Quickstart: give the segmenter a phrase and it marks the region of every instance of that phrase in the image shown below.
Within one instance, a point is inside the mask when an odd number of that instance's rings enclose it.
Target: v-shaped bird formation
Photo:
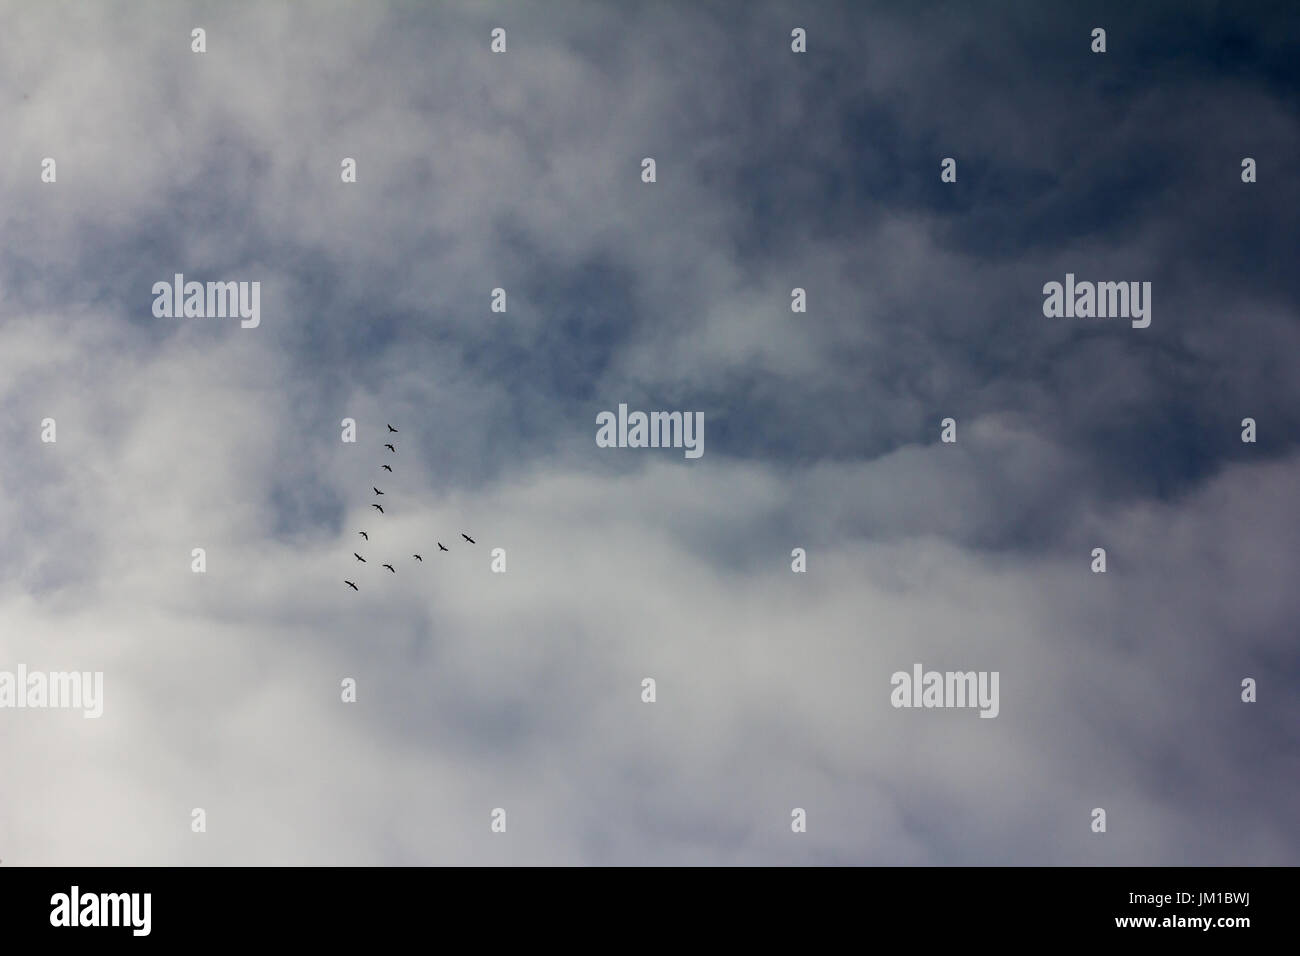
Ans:
[[[371,507],[377,510],[380,515],[385,516],[386,520],[391,521],[382,505],[372,501]],[[382,446],[394,456],[398,452],[394,442],[387,442]],[[392,563],[380,563],[379,566],[394,575],[398,572]],[[364,529],[356,531],[368,545],[371,539],[370,533]],[[353,556],[356,562],[369,565],[367,558],[354,551]],[[468,544],[474,545],[477,541],[462,531],[459,536]],[[372,485],[373,496],[383,496],[388,497],[386,492],[376,486]],[[354,581],[345,579],[344,584],[358,593],[360,589]],[[398,434],[400,430],[388,423],[386,436]],[[387,473],[394,474],[393,466],[381,462],[380,468]],[[439,552],[450,552],[449,548],[443,545],[441,541],[436,541]],[[424,558],[418,553],[411,556],[414,561],[423,564]],[[382,540],[382,535],[377,534],[377,540]]]

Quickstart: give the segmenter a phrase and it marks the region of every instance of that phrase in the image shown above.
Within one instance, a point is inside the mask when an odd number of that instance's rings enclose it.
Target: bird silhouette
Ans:
[[[385,470],[391,473],[392,469],[390,465],[385,464],[381,466],[384,470]]]
[[[358,533],[365,538],[368,542],[368,534],[364,531],[359,531]]]
[[[395,448],[391,443],[386,443],[384,447],[385,447],[394,453],[397,453]]]
[[[385,493],[373,486],[372,487],[376,495],[382,495]]]
[[[461,533],[462,538],[463,538],[468,542],[472,544],[476,543],[474,539],[463,533]]]
[[[378,504],[372,504],[372,507],[380,511],[381,514],[384,513],[383,508]]]
[[[345,580],[345,584],[349,586],[355,591],[359,591],[359,589],[352,581]]]
[[[387,426],[389,432],[396,433],[399,431],[395,428],[389,424]]]
[[[388,564],[383,564],[382,567],[387,568],[391,572],[395,574],[395,569],[392,565]]]
[[[418,554],[414,554],[413,557],[417,560],[421,562],[423,561],[422,557]]]
[[[364,558],[358,554],[354,552],[354,557],[359,561],[363,563],[366,563]]]
[[[444,546],[441,542],[437,542],[438,548],[442,551],[449,551],[449,549]]]

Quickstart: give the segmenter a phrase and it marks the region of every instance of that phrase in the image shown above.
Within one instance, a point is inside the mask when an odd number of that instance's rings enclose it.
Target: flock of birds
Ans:
[[[397,450],[394,444],[390,442],[383,444],[385,448],[395,455]],[[385,563],[380,566],[394,574],[398,573],[392,564]],[[354,558],[361,563],[368,563],[366,558],[357,552],[353,552]],[[477,544],[473,538],[462,532],[461,536],[468,544]],[[359,591],[357,584],[349,579],[343,582],[355,591]],[[364,529],[357,532],[368,544],[370,535]],[[385,513],[381,503],[372,503],[371,507],[375,509],[381,514]],[[382,496],[386,493],[375,486],[371,486],[375,496]],[[382,463],[381,469],[393,474],[393,469],[388,463]],[[439,541],[437,545],[440,551],[445,552],[451,550]],[[388,433],[397,434],[399,430],[388,423]],[[423,556],[417,553],[412,555],[414,560],[423,563]]]

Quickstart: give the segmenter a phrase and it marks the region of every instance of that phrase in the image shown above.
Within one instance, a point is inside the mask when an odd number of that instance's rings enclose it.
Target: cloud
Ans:
[[[105,671],[105,715],[5,710],[0,759],[23,786],[1,797],[0,840],[11,863],[1295,864],[1294,658],[1295,488],[1294,281],[1278,209],[1294,196],[1279,170],[1297,142],[1284,80],[1267,71],[1220,85],[1176,64],[1148,77],[1122,52],[1129,41],[1157,50],[1162,17],[1115,19],[1115,56],[1099,67],[1064,19],[1009,17],[973,47],[961,18],[930,29],[897,12],[843,7],[809,16],[810,55],[789,54],[790,14],[781,7],[650,10],[460,6],[435,19],[399,5],[208,7],[31,12],[0,43],[13,76],[0,98],[15,117],[0,264],[0,390],[4,427],[0,666]],[[1067,272],[1156,283],[1151,330],[1043,319],[1040,288]],[[1001,672],[1001,715],[892,709],[888,677],[914,663]],[[152,318],[150,285],[175,274],[262,282],[262,325]],[[595,413],[618,406],[705,411],[706,455],[596,448]],[[1216,144],[1174,107],[1196,97],[1221,126]],[[1257,189],[1236,179],[1244,150],[1262,157]],[[507,56],[486,52],[496,18],[510,30]],[[943,155],[959,156],[958,188],[938,182]],[[1259,445],[1238,441],[1245,415],[1260,420]],[[188,52],[194,25],[208,29],[209,54]],[[1108,808],[1108,834],[1088,831],[1093,806]],[[343,156],[359,161],[355,187],[338,182]],[[45,155],[59,160],[57,185],[37,179]],[[1239,702],[1244,676],[1259,679],[1259,703]],[[808,289],[809,313],[790,313],[792,287]],[[957,445],[937,441],[945,416],[958,419]],[[359,421],[358,445],[338,440],[343,417]],[[191,808],[208,810],[209,833],[189,832]],[[388,421],[401,428],[396,457],[382,451]],[[659,183],[638,180],[645,155],[658,159]],[[487,828],[496,806],[510,814],[506,837]],[[808,574],[790,573],[793,547],[808,549]],[[808,833],[790,833],[791,808],[808,810]],[[487,310],[496,286],[508,289],[508,313]],[[1096,546],[1108,549],[1108,574],[1088,570]],[[358,680],[358,703],[339,701],[342,678]],[[57,418],[58,443],[39,442],[44,417]],[[207,549],[208,573],[190,573],[193,547]],[[642,678],[657,679],[657,703],[640,702]],[[488,567],[495,547],[507,550],[507,574]]]

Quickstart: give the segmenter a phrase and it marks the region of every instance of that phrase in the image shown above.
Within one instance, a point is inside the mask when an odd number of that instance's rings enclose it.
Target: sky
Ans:
[[[0,859],[7,865],[1295,865],[1300,863],[1300,613],[1298,203],[1300,28],[1286,4],[457,3],[5,3],[0,76],[0,437],[0,669],[103,672],[103,716],[58,709],[0,709]],[[194,281],[260,281],[260,322],[154,316],[152,286],[179,273]],[[999,713],[891,706],[892,674],[924,669],[999,673]],[[1151,282],[1151,323],[1044,316],[1044,283],[1082,280]],[[598,447],[596,416],[619,408],[702,412],[705,450]]]

